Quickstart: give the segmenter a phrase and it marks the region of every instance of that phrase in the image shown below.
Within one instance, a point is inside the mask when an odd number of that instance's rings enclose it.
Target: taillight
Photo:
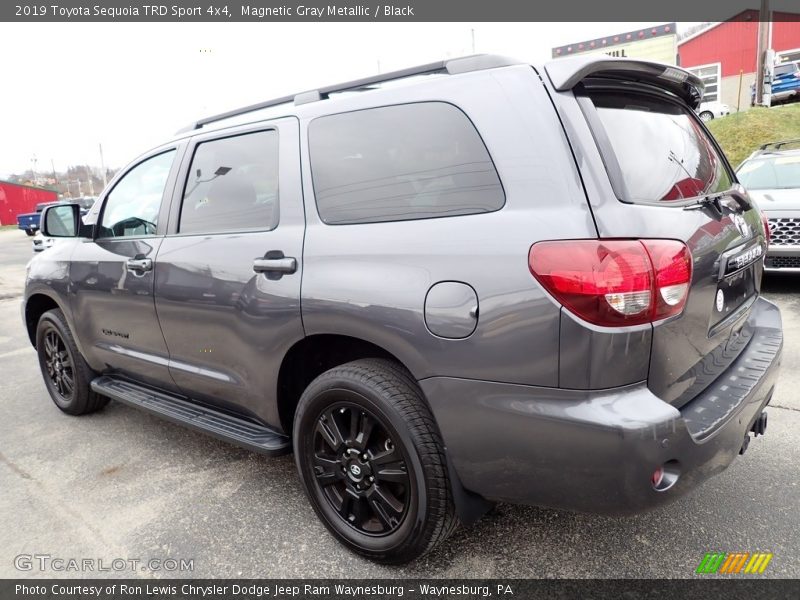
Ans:
[[[689,250],[684,243],[672,240],[564,240],[539,242],[532,246],[529,253],[529,268],[534,277],[566,308],[588,322],[604,326],[622,326],[646,323],[680,314],[685,304],[691,280],[692,266]]]
[[[769,222],[766,214],[762,211],[760,211],[761,218],[764,229],[765,242],[768,247],[771,239],[771,234]]]

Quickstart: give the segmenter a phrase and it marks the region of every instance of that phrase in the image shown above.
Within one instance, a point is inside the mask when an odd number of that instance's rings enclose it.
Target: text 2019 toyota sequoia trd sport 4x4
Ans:
[[[111,398],[269,455],[293,451],[299,474],[314,510],[333,535],[352,550],[384,563],[412,560],[445,539],[458,524],[474,521],[497,500],[604,513],[638,512],[674,500],[728,466],[766,426],[766,412],[776,381],[783,343],[779,310],[759,295],[767,237],[762,215],[741,186],[725,157],[693,110],[702,99],[702,81],[682,69],[648,62],[596,57],[566,58],[537,67],[496,56],[471,56],[301,93],[200,120],[121,170],[85,217],[77,205],[48,206],[42,220],[44,235],[67,238],[30,261],[22,313],[49,392],[59,409],[74,416],[99,409]]]

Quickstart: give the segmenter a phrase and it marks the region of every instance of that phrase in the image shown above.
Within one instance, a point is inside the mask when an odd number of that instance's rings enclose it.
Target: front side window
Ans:
[[[673,201],[727,191],[733,186],[732,178],[723,158],[688,107],[669,100],[642,94],[607,92],[595,92],[590,96],[610,146],[601,148],[604,154],[612,151],[614,157],[604,156],[606,160],[615,159],[621,171],[623,200],[635,202]]]
[[[268,130],[200,143],[195,151],[189,171],[184,192],[180,218],[179,233],[210,233],[275,229],[279,219],[278,188],[278,169],[279,147],[277,130]]]
[[[375,108],[323,117],[313,120],[309,127],[310,158],[315,197],[321,219],[327,224],[347,224],[409,220],[483,213],[498,210],[505,202],[504,192],[494,165],[480,136],[466,115],[453,105],[439,101]]]
[[[97,233],[99,238],[120,237],[137,237],[155,235],[164,190],[175,154],[174,149],[141,162],[123,176],[108,195],[104,205],[101,223]]]

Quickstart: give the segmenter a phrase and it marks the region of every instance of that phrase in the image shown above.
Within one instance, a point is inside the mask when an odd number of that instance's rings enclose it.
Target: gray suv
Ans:
[[[715,142],[693,111],[702,96],[702,81],[684,70],[653,63],[596,57],[557,60],[540,68],[501,57],[475,55],[281,98],[201,120],[121,170],[86,216],[70,204],[49,208],[42,219],[45,235],[70,237],[30,261],[22,313],[50,395],[59,409],[74,416],[99,409],[111,398],[268,455],[293,451],[301,480],[316,514],[343,545],[378,562],[397,563],[416,558],[500,501],[624,515],[672,501],[728,466],[766,426],[766,412],[778,376],[782,339],[780,311],[759,295],[765,245],[764,223]]]

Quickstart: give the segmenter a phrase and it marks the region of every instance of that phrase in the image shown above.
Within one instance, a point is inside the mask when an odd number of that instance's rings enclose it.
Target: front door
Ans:
[[[85,357],[95,371],[115,371],[136,380],[167,389],[176,388],[169,373],[167,347],[157,319],[153,295],[155,259],[165,231],[168,207],[164,201],[171,193],[177,171],[179,148],[165,148],[143,159],[129,169],[111,185],[110,189],[100,201],[99,216],[93,238],[78,244],[72,257],[71,276],[71,298],[75,324],[79,331]]]
[[[157,312],[169,351],[171,376],[183,392],[194,399],[253,414],[276,426],[280,424],[275,406],[278,372],[283,356],[303,335],[300,308],[302,249],[305,223],[300,178],[298,121],[292,117],[265,125],[196,136],[188,148],[175,193],[168,235],[159,249],[155,288]]]

